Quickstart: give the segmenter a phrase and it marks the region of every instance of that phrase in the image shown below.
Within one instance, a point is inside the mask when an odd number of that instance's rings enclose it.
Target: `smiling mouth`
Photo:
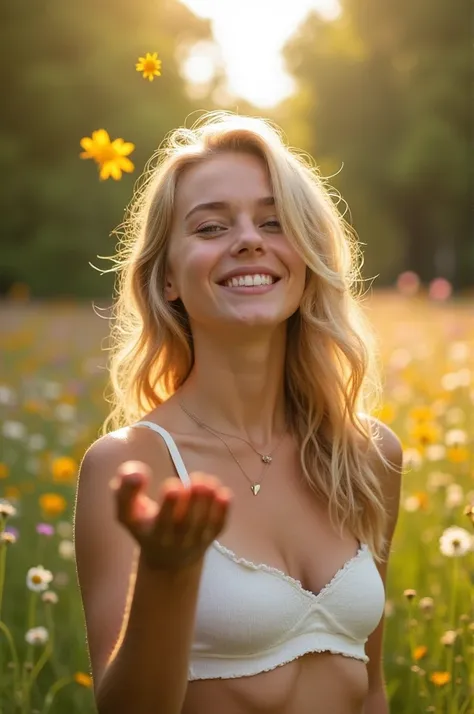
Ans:
[[[271,286],[280,280],[280,278],[267,274],[256,274],[252,275],[245,275],[232,277],[220,282],[219,285],[229,288],[247,288],[266,287]]]

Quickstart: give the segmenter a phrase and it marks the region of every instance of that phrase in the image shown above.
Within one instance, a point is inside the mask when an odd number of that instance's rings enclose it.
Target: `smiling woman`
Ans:
[[[381,663],[385,576],[398,509],[401,461],[400,442],[390,429],[367,414],[379,382],[374,338],[357,298],[357,246],[316,169],[285,145],[277,128],[260,119],[217,113],[206,116],[192,128],[173,131],[157,154],[157,162],[133,199],[116,265],[119,276],[110,367],[112,409],[101,438],[90,447],[81,465],[76,506],[76,554],[99,714],[160,711],[175,714],[383,714],[387,711]]]

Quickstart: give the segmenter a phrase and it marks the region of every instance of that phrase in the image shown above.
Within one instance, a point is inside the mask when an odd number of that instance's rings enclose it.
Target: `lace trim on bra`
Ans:
[[[225,546],[217,540],[214,540],[212,544],[218,551],[227,556],[238,565],[242,565],[251,569],[264,571],[283,579],[305,595],[309,597],[314,601],[319,600],[328,592],[359,559],[362,555],[368,552],[368,545],[364,543],[360,543],[357,553],[346,561],[325,586],[316,594],[311,591],[305,589],[300,581],[296,579],[276,568],[263,563],[258,564],[236,555],[236,553]]]
[[[358,660],[366,664],[370,659],[365,654],[361,655],[349,654],[331,647],[322,648],[310,647],[312,648],[304,652],[304,654],[296,654],[290,658],[278,664],[260,670],[255,674],[260,674],[264,672],[268,672],[285,665],[307,654],[328,652],[337,655],[341,655],[347,658]],[[213,677],[213,679],[230,679],[242,677],[242,674],[230,674],[226,674],[218,677]],[[200,678],[195,676],[195,672],[191,665],[189,671],[194,681],[197,680],[207,678],[207,677]]]

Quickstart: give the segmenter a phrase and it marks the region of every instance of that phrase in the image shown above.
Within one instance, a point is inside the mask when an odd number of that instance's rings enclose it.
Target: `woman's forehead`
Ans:
[[[176,192],[176,210],[189,210],[193,202],[232,201],[256,200],[272,193],[267,169],[262,159],[251,155],[226,153],[206,160],[185,170],[178,182]]]

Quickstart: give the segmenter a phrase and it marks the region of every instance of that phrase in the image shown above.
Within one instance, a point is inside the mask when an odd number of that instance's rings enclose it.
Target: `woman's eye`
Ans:
[[[225,227],[217,224],[210,224],[197,229],[197,234],[209,234],[216,233],[219,231],[225,230]],[[281,224],[277,219],[268,221],[263,224],[264,226],[268,226],[272,228],[280,230],[281,228]]]
[[[208,225],[198,229],[196,233],[213,233],[224,229],[220,226],[216,224],[211,224],[209,225]]]

